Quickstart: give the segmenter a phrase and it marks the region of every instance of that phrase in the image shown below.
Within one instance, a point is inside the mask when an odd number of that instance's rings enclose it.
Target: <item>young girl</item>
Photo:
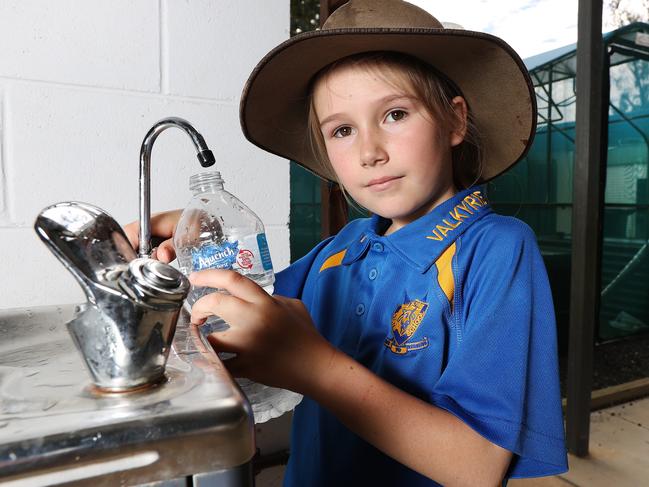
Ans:
[[[446,29],[426,12],[399,0],[353,0],[334,12],[322,30],[294,37],[273,50],[258,64],[244,91],[240,112],[245,135],[258,146],[296,161],[322,177],[339,182],[349,196],[372,213],[372,218],[355,220],[277,276],[275,296],[269,296],[253,282],[232,271],[208,270],[190,275],[193,285],[226,289],[230,294],[213,293],[194,303],[191,320],[198,324],[216,313],[232,327],[208,337],[215,350],[237,354],[225,363],[233,375],[300,392],[305,396],[294,415],[290,458],[284,485],[308,486],[359,485],[497,485],[505,478],[556,474],[567,470],[558,379],[553,306],[544,266],[532,231],[521,221],[493,213],[478,185],[506,170],[526,153],[535,129],[535,97],[521,59],[502,41],[486,34]],[[169,236],[179,215],[175,212],[157,215],[151,223],[156,234]],[[174,255],[168,241],[157,252],[167,262]]]

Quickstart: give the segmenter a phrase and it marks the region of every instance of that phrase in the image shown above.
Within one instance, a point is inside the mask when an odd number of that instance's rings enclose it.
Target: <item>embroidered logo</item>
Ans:
[[[428,338],[424,337],[421,341],[409,342],[421,323],[428,309],[428,304],[419,300],[414,300],[401,305],[393,315],[391,325],[392,333],[392,337],[385,340],[384,344],[393,352],[397,354],[404,354],[410,351],[422,349],[428,347],[429,343]]]
[[[442,241],[447,238],[448,234],[454,230],[466,220],[471,219],[473,215],[488,205],[486,200],[480,191],[476,191],[471,194],[464,197],[462,201],[458,204],[449,212],[448,217],[442,219],[431,232],[433,235],[427,235],[426,238],[431,240]]]

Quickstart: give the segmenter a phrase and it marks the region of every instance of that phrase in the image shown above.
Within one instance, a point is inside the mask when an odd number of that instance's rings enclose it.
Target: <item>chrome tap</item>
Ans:
[[[197,157],[202,167],[211,167],[215,162],[214,155],[208,147],[203,138],[190,123],[179,117],[170,117],[161,120],[154,124],[145,137],[141,146],[140,157],[139,194],[140,210],[139,257],[149,257],[151,250],[150,211],[150,162],[153,145],[159,134],[168,128],[173,127],[179,128],[189,135],[197,151]]]
[[[34,227],[41,239],[77,280],[87,296],[87,302],[77,308],[75,317],[66,325],[77,347],[81,352],[95,384],[100,390],[118,392],[135,389],[160,381],[164,376],[164,371],[182,304],[190,289],[189,281],[182,273],[173,267],[150,258],[150,157],[153,144],[160,132],[172,126],[180,127],[190,136],[198,151],[199,162],[205,167],[214,164],[214,157],[200,134],[186,121],[179,118],[168,118],[159,121],[148,132],[143,142],[140,157],[140,241],[139,258],[131,246],[123,230],[113,218],[101,209],[85,203],[65,202],[47,207],[38,215]]]
[[[164,377],[165,366],[181,307],[190,287],[187,278],[175,268],[152,259],[137,258],[123,230],[112,217],[97,207],[80,202],[64,202],[45,208],[36,219],[35,230],[48,247],[78,281],[89,300],[77,308],[75,317],[66,325],[90,372],[94,383],[101,390],[115,392],[129,390],[158,382]]]

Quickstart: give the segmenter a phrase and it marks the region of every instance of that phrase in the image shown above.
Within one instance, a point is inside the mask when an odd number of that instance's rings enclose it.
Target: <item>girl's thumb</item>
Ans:
[[[176,257],[175,250],[173,244],[172,239],[168,239],[161,243],[157,250],[157,257],[161,262],[168,263],[172,261]]]

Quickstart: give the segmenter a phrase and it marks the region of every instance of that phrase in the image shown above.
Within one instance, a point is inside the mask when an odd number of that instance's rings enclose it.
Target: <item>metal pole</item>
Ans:
[[[576,145],[573,178],[572,253],[570,316],[566,419],[568,451],[578,456],[588,455],[594,338],[594,331],[599,318],[601,264],[603,188],[606,142],[603,119],[606,115],[606,106],[603,102],[603,79],[602,0],[579,0],[577,58]]]
[[[545,204],[553,200],[550,195],[551,188],[555,186],[552,180],[552,163],[552,122],[553,92],[553,73],[554,67],[552,64],[549,69],[548,82],[548,88],[547,92],[548,96],[548,118],[546,144],[546,173],[547,181],[545,199]],[[528,180],[528,184],[532,183],[532,180]],[[533,194],[530,187],[530,194]],[[556,211],[555,213],[555,222],[556,220]]]

